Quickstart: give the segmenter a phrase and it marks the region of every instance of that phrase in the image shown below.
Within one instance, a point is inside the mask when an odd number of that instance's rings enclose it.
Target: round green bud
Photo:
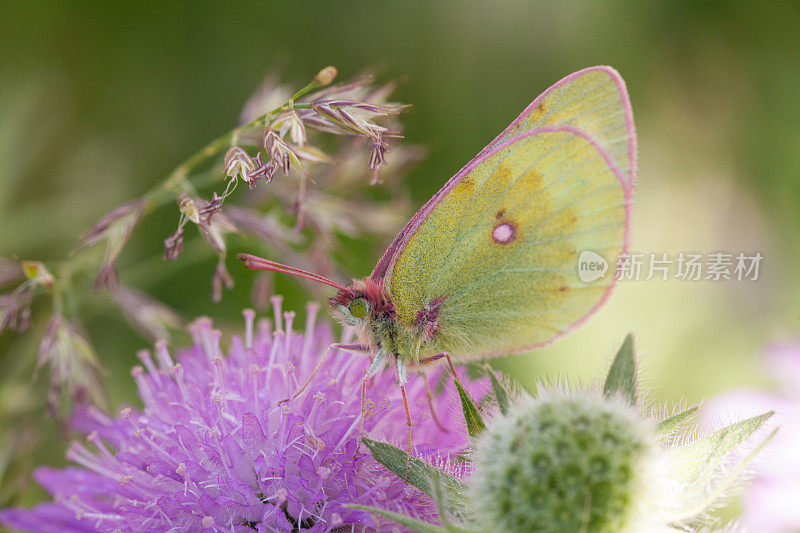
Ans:
[[[636,530],[642,494],[648,490],[645,481],[651,460],[657,448],[655,432],[635,408],[615,399],[608,399],[597,393],[576,391],[550,391],[535,399],[524,399],[505,416],[494,421],[481,436],[475,446],[475,472],[471,479],[472,500],[475,507],[475,519],[482,526],[494,531],[520,532],[524,531],[551,532],[583,531],[603,533]]]
[[[364,298],[358,298],[351,301],[348,308],[352,316],[356,318],[363,318],[367,316],[368,312],[368,304]]]

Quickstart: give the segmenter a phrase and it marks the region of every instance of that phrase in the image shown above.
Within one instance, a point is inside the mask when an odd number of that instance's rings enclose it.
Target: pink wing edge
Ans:
[[[440,200],[479,164],[492,155],[515,142],[542,132],[566,131],[582,137],[595,147],[615,174],[623,190],[625,210],[625,222],[622,254],[627,253],[630,245],[630,227],[632,215],[632,195],[636,180],[636,153],[637,143],[631,105],[625,83],[616,70],[608,66],[596,66],[583,69],[563,78],[540,95],[499,135],[444,185],[441,189],[422,206],[401,230],[382,256],[370,277],[374,281],[384,284],[388,273],[393,266],[400,252]],[[584,131],[573,126],[547,126],[534,129],[501,142],[502,138],[534,109],[542,99],[554,90],[582,75],[592,71],[602,71],[608,74],[617,86],[624,111],[629,143],[629,172],[627,176],[619,169],[616,162],[602,145],[595,138]],[[485,354],[475,354],[475,359],[528,352],[548,345],[567,335],[590,319],[607,301],[618,281],[614,278],[596,305],[587,313],[564,329],[545,341],[516,350]]]

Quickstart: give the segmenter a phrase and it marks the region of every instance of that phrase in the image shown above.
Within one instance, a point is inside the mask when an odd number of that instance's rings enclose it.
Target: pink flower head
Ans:
[[[77,414],[73,426],[87,434],[88,443],[74,442],[66,456],[79,465],[62,469],[38,468],[33,477],[53,495],[54,501],[28,509],[0,510],[0,523],[31,531],[310,531],[393,531],[399,526],[345,506],[354,503],[383,508],[436,522],[436,504],[427,496],[388,471],[372,458],[365,445],[356,453],[361,415],[361,383],[369,363],[368,357],[339,350],[330,355],[305,392],[296,399],[281,403],[300,387],[333,339],[329,325],[315,323],[318,306],[309,304],[304,334],[292,330],[294,313],[281,313],[277,296],[275,325],[263,320],[254,325],[254,312],[247,309],[245,338],[233,337],[225,357],[220,346],[221,335],[206,317],[198,319],[189,327],[195,345],[178,353],[174,361],[164,342],[157,343],[154,355],[145,350],[138,354],[143,364],[132,369],[144,408],[124,408],[116,418],[89,407]],[[440,368],[425,376],[415,376],[407,387],[414,425],[414,454],[438,463],[462,451],[467,444],[462,419],[457,413],[458,400],[450,376]],[[367,389],[366,435],[405,447],[406,423],[400,392],[390,371],[374,377]],[[425,378],[433,385],[433,409],[449,430],[441,430],[429,414]],[[485,380],[471,382],[461,375],[473,396],[480,399],[489,389]]]

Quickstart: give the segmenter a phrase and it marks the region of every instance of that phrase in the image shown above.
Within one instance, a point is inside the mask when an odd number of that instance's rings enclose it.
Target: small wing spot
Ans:
[[[492,237],[494,241],[500,244],[506,244],[513,241],[516,236],[516,229],[512,224],[505,222],[494,227],[492,233]]]
[[[505,209],[501,209],[495,214],[496,219],[501,219],[505,213]]]
[[[547,108],[543,99],[532,111],[528,119],[530,125],[532,125],[539,121],[547,111]]]

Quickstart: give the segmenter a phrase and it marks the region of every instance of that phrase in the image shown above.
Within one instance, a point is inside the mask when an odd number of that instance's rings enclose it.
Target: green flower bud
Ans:
[[[646,483],[658,445],[654,430],[641,416],[637,410],[621,401],[588,391],[548,391],[536,398],[522,400],[503,417],[491,424],[478,440],[475,447],[475,473],[471,479],[472,501],[475,507],[475,520],[482,526],[494,531],[519,532],[523,531],[552,532],[580,531],[603,532],[636,531],[641,525],[642,504],[650,487]]]

